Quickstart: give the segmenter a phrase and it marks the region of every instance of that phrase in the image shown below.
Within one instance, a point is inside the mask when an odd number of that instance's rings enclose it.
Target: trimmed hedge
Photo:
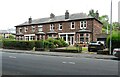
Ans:
[[[3,43],[3,48],[17,49],[21,49],[25,50],[28,49],[26,50],[31,50],[35,45],[34,41],[16,41],[8,40],[4,40]]]
[[[7,39],[3,40],[3,48],[16,49],[30,50],[32,50],[35,46],[36,50],[37,48],[40,49],[48,48],[46,49],[60,47],[64,47],[68,45],[66,42],[60,39],[54,39],[50,38],[46,40],[32,41],[23,41],[9,40],[5,40]]]
[[[116,33],[113,33],[112,35],[112,39],[111,40],[112,44],[112,48],[111,49],[113,54],[113,49],[116,48],[120,48],[120,31]],[[107,41],[107,46],[110,50],[110,36],[108,36]]]

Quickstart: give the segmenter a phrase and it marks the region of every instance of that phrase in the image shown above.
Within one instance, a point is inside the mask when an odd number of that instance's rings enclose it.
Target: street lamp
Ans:
[[[111,7],[110,18],[111,16],[110,21],[110,54],[112,54],[112,47],[111,49],[112,45],[112,41],[111,43],[112,37],[112,0],[111,1]]]

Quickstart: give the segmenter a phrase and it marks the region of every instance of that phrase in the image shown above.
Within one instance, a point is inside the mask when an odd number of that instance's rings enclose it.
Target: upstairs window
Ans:
[[[80,21],[80,29],[86,29],[87,25],[87,21]]]
[[[22,28],[19,28],[19,33],[22,33]]]
[[[25,32],[29,31],[28,30],[27,26],[26,28],[25,26]]]
[[[39,25],[38,28],[38,32],[42,32],[43,31],[42,27],[43,29],[43,25]]]
[[[62,30],[62,23],[60,23],[59,26],[59,30]]]
[[[51,31],[55,29],[53,24],[50,24],[50,31]]]
[[[75,29],[75,22],[71,22],[71,29]]]
[[[35,32],[35,26],[32,26],[32,32]]]

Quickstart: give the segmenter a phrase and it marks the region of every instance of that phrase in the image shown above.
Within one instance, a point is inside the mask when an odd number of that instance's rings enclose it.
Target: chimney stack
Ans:
[[[99,14],[97,9],[96,13],[95,18],[99,19]]]
[[[65,15],[65,19],[69,19],[69,14],[68,10],[66,10]]]
[[[28,20],[29,24],[32,23],[32,19],[30,15],[30,18]]]
[[[50,19],[54,18],[55,16],[52,12],[50,15]]]

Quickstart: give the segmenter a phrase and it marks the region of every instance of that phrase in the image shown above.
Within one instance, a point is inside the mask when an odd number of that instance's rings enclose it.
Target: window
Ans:
[[[29,36],[25,36],[25,40],[28,41],[29,41]]]
[[[30,40],[35,40],[35,36],[30,36]]]
[[[54,30],[54,25],[52,24],[50,24],[50,31],[53,30]]]
[[[88,37],[86,37],[86,41],[88,44],[89,40]]]
[[[83,43],[84,41],[84,34],[80,34],[80,42]]]
[[[83,37],[84,35],[85,34],[80,34],[80,37]]]
[[[22,33],[22,28],[19,28],[19,33]]]
[[[84,22],[84,27],[85,29],[87,24],[85,20]]]
[[[83,27],[83,21],[81,21],[81,27]]]
[[[42,24],[41,26],[40,24],[38,27],[38,32],[39,32],[43,31],[42,27],[43,28]]]
[[[52,38],[52,34],[49,34],[48,37],[51,38]]]
[[[80,29],[86,29],[87,25],[87,21],[80,21]]]
[[[23,40],[23,36],[18,36],[17,39],[19,40]]]
[[[27,26],[26,28],[25,26],[25,32],[29,31],[28,30]]]
[[[62,30],[62,23],[60,23],[59,26],[59,30]]]
[[[71,22],[71,29],[75,29],[75,22]]]
[[[32,32],[35,32],[35,26],[32,26]]]
[[[80,37],[80,42],[83,43],[84,42],[84,38],[82,37]]]

